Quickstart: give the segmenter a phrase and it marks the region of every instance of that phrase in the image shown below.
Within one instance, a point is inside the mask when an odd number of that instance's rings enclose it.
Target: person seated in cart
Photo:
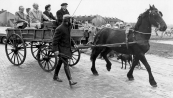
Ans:
[[[26,12],[27,12],[26,18],[28,22],[28,26],[30,27],[30,23],[29,25],[30,22],[29,13],[31,9],[32,8],[26,8]]]
[[[24,12],[24,7],[23,6],[19,6],[19,11],[15,13],[15,21],[16,27],[20,29],[25,29],[23,28],[27,27],[28,22],[27,19],[26,14]]]
[[[43,20],[44,27],[50,27],[54,29],[56,29],[57,25],[56,23],[56,19],[50,11],[51,11],[51,5],[49,4],[45,6],[45,11],[42,13],[45,15],[51,20],[49,21],[48,21],[44,19]]]
[[[67,9],[67,5],[69,4],[65,3],[62,3],[61,5],[61,9],[56,12],[57,20],[57,26],[58,26],[62,23],[63,19],[63,15],[68,14],[69,14],[68,10]]]
[[[95,35],[96,35],[96,29],[93,25],[91,28],[90,26],[89,33],[89,42],[86,44],[93,44]]]
[[[71,38],[70,34],[72,22],[72,17],[68,14],[67,14],[63,16],[63,21],[61,25],[56,28],[55,33],[53,39],[53,49],[52,49],[55,54],[55,55],[59,55],[59,53],[66,55],[67,56],[62,56],[63,60],[61,59],[59,59],[59,60],[54,73],[53,79],[59,82],[62,82],[62,80],[58,78],[59,71],[61,67],[62,63],[64,63],[64,69],[70,85],[74,85],[78,83],[76,81],[75,83],[72,79],[68,63],[68,59],[72,58],[71,43]]]
[[[56,20],[56,19],[50,11],[51,11],[51,5],[49,4],[45,6],[45,11],[42,13],[45,14],[51,21]],[[43,19],[43,21],[48,21],[44,19]]]
[[[39,5],[36,3],[34,3],[33,6],[33,11],[32,9],[29,13],[30,19],[30,25],[31,27],[35,27],[39,29],[43,28],[42,19],[44,19],[48,21],[50,21],[50,20],[47,16],[42,13],[43,12],[39,10]]]

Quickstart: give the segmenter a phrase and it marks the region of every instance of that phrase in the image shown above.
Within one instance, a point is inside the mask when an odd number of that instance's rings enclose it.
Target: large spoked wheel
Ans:
[[[72,57],[73,58],[69,59],[69,66],[73,66],[77,64],[79,62],[80,58],[80,53],[79,49],[73,47],[72,50]]]
[[[43,45],[42,44],[41,42],[31,42],[31,52],[33,57],[37,60],[37,56],[39,48]]]
[[[5,49],[7,57],[10,62],[16,66],[18,66],[22,64],[22,62],[23,64],[26,58],[26,48],[25,44],[23,40],[19,35],[15,34],[11,34],[7,39],[6,43],[5,44]]]
[[[38,52],[37,58],[39,58],[37,60],[40,66],[44,71],[49,72],[54,70],[57,64],[58,58],[54,53],[55,52],[52,52],[49,46],[43,45],[45,46],[40,47],[39,51]]]

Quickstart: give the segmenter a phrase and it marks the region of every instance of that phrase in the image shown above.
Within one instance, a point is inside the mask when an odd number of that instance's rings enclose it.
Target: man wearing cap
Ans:
[[[64,69],[70,85],[74,85],[78,82],[73,82],[72,79],[68,63],[68,59],[72,58],[71,43],[71,38],[70,34],[72,22],[72,17],[68,14],[67,14],[63,16],[63,20],[61,24],[61,25],[56,28],[55,33],[53,39],[52,46],[53,44],[53,50],[55,54],[55,55],[59,55],[59,53],[64,55],[66,56],[62,56],[63,60],[61,59],[59,59],[58,64],[57,64],[53,78],[55,80],[59,82],[62,82],[62,80],[58,78],[59,71],[61,67],[62,63],[64,63]]]
[[[51,9],[51,5],[49,4],[45,6],[45,11],[42,13],[44,14],[51,20],[56,20],[56,19],[50,11]]]
[[[63,19],[63,15],[68,14],[69,14],[68,10],[67,9],[67,5],[69,4],[65,3],[62,3],[61,5],[61,9],[56,12],[57,20],[57,24],[58,26],[62,23]]]

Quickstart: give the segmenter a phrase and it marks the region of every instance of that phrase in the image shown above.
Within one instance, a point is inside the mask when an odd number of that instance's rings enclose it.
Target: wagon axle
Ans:
[[[49,62],[51,58],[47,56],[46,55],[43,59],[44,61]]]

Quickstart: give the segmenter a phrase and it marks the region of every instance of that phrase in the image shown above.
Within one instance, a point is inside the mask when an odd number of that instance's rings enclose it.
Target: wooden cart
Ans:
[[[37,60],[39,64],[42,69],[48,72],[54,70],[57,63],[58,59],[51,50],[52,45],[52,41],[55,30],[53,29],[19,29],[9,28],[5,31],[7,31],[7,40],[5,45],[5,49],[8,60],[14,65],[18,66],[24,63],[25,59],[26,59],[27,49],[27,48],[31,48],[31,52],[33,57]],[[75,45],[75,41],[80,41],[84,34],[83,35],[83,30],[73,29],[71,30],[72,44],[73,42],[72,49],[72,59],[69,60],[70,66],[73,66],[78,63],[78,62],[80,58],[80,54],[79,49],[78,50],[76,43]]]

